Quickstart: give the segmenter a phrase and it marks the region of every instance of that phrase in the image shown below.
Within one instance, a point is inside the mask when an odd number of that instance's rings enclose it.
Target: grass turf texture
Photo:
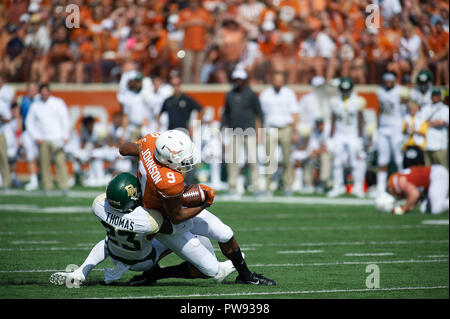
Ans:
[[[396,216],[379,213],[373,206],[337,205],[321,204],[239,203],[217,202],[209,209],[233,229],[236,237],[246,255],[246,259],[250,269],[277,281],[277,287],[259,287],[233,284],[236,273],[231,274],[224,284],[217,284],[211,280],[164,279],[149,287],[126,287],[126,282],[137,273],[129,272],[114,286],[103,286],[103,267],[113,267],[109,258],[91,272],[84,286],[70,289],[65,286],[52,286],[49,282],[49,276],[56,271],[63,271],[68,264],[81,264],[93,246],[106,235],[103,228],[89,209],[94,198],[26,196],[14,195],[0,195],[0,298],[232,298],[449,298],[448,224],[429,224],[422,221],[437,220],[448,220],[448,213],[436,216],[421,214],[416,210],[406,216]],[[380,289],[366,289],[367,264],[377,264],[380,272]],[[31,207],[79,207],[81,212],[27,212],[26,204]],[[162,266],[178,264],[181,260],[172,253],[161,261]],[[217,243],[213,242],[219,261],[225,260],[218,248]]]

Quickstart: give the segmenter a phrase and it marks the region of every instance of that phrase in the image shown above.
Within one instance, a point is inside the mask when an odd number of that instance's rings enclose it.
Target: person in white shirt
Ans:
[[[379,194],[385,192],[388,174],[388,166],[392,156],[398,170],[402,170],[402,153],[401,148],[403,140],[402,131],[402,120],[406,113],[401,104],[401,87],[395,84],[396,77],[393,73],[387,72],[382,77],[384,84],[378,89],[377,96],[379,106],[377,140],[377,151],[378,155],[377,160],[378,169],[377,176],[377,191]]]
[[[171,85],[167,83],[164,83],[163,79],[158,75],[154,74],[151,79],[152,89],[146,94],[145,99],[150,111],[149,116],[150,116],[148,126],[144,128],[146,132],[141,132],[143,136],[148,132],[158,132],[158,128],[157,117],[160,113],[163,104],[165,100],[173,94],[173,89]],[[167,130],[168,124],[168,119],[167,114],[162,114],[160,120],[160,132]]]
[[[282,150],[283,162],[283,172],[282,179],[284,191],[288,196],[291,192],[292,180],[292,169],[291,154],[292,144],[298,142],[298,136],[296,130],[299,119],[297,99],[294,91],[284,85],[285,81],[283,73],[276,73],[273,75],[272,86],[264,90],[259,97],[262,111],[264,115],[264,127],[268,129],[266,136],[266,149],[267,155],[270,159],[269,163],[277,163],[276,158],[277,147],[273,149],[273,145],[280,145]],[[268,191],[273,178],[273,167],[268,167],[266,174],[266,187]],[[271,130],[275,128],[277,134],[273,134]]]
[[[11,180],[10,169],[8,160],[7,147],[6,132],[8,124],[12,119],[11,108],[12,101],[14,96],[14,92],[13,88],[5,84],[4,78],[0,73],[0,174],[2,178],[2,187],[7,190],[11,185]]]
[[[363,147],[363,133],[364,123],[363,110],[366,104],[366,100],[362,97],[353,92],[353,81],[349,78],[342,78],[339,87],[339,94],[332,99],[333,113],[330,137],[331,151],[333,155],[332,175],[333,177],[333,187],[327,194],[328,197],[336,197],[345,193],[344,180],[344,167],[348,165],[351,166],[354,183],[353,194],[359,197],[364,197],[363,184],[366,170],[365,159],[365,155]]]
[[[27,129],[33,139],[39,145],[39,155],[40,167],[44,192],[48,195],[53,186],[50,167],[51,159],[54,159],[58,183],[60,188],[64,194],[68,194],[68,175],[64,147],[68,140],[70,131],[70,125],[69,114],[67,106],[63,100],[51,95],[49,84],[40,84],[39,89],[41,98],[33,102],[27,115],[26,124]]]
[[[448,138],[449,116],[449,107],[442,102],[442,94],[441,89],[436,87],[432,91],[432,104],[426,106],[420,111],[423,118],[427,123],[427,127],[425,153],[425,165],[440,164],[448,169]]]
[[[150,108],[144,94],[143,83],[143,75],[139,72],[130,71],[126,74],[127,82],[126,90],[123,86],[122,88],[123,83],[122,78],[120,89],[117,98],[122,107],[124,115],[124,126],[126,127],[127,133],[133,141],[137,140],[142,136],[141,131],[142,127],[148,125],[150,114]]]

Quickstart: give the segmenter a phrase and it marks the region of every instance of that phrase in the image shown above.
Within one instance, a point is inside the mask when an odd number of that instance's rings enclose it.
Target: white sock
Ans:
[[[366,168],[366,162],[363,160],[359,160],[354,168],[353,167],[354,186],[357,191],[363,191],[363,187],[364,183]]]
[[[38,174],[31,174],[30,177],[30,183],[36,183],[38,182],[37,175]]]
[[[336,167],[333,167],[333,188],[336,189],[342,187],[344,177],[343,168],[338,166],[334,166]]]
[[[386,191],[386,187],[388,172],[386,171],[379,170],[377,173],[377,190],[380,194],[381,193]]]
[[[304,173],[304,169],[300,167],[295,169],[295,173],[294,178],[295,178],[295,182],[298,183],[300,189],[301,188],[302,188],[304,184],[303,181]]]
[[[81,271],[83,274],[86,279],[91,270],[97,266],[99,264],[106,259],[107,255],[108,256],[106,251],[105,240],[102,240],[96,244],[92,249],[88,256],[84,262],[75,272],[77,272]]]

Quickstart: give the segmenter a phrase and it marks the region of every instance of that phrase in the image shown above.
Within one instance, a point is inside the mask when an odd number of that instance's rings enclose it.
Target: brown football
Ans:
[[[196,207],[201,205],[205,202],[206,198],[204,191],[201,188],[199,184],[186,185],[182,196],[182,202],[183,206],[188,207]]]

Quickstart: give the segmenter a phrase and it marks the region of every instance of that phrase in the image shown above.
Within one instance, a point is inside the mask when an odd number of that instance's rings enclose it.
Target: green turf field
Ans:
[[[92,272],[83,286],[70,289],[65,286],[51,286],[48,277],[54,272],[64,270],[68,264],[80,265],[93,246],[106,235],[103,228],[89,210],[96,191],[87,193],[79,190],[64,198],[57,196],[45,197],[39,193],[0,195],[0,298],[262,298],[449,298],[449,239],[448,212],[439,216],[421,215],[417,210],[406,216],[396,216],[380,213],[367,201],[355,200],[350,197],[333,201],[318,197],[297,197],[287,204],[282,197],[276,197],[277,202],[257,203],[250,199],[239,202],[218,201],[209,209],[233,228],[236,237],[246,255],[247,262],[252,270],[277,281],[276,287],[259,287],[233,284],[236,273],[231,274],[224,284],[217,284],[211,280],[198,279],[194,280],[172,279],[163,280],[150,287],[126,287],[126,282],[136,273],[128,272],[116,286],[102,286],[103,266],[111,267],[113,263],[109,259]],[[366,288],[366,278],[374,273],[366,271],[366,267],[374,263],[379,270],[379,288]],[[170,255],[161,261],[162,267],[180,262],[178,257]],[[220,261],[226,260],[219,251],[215,250]]]

